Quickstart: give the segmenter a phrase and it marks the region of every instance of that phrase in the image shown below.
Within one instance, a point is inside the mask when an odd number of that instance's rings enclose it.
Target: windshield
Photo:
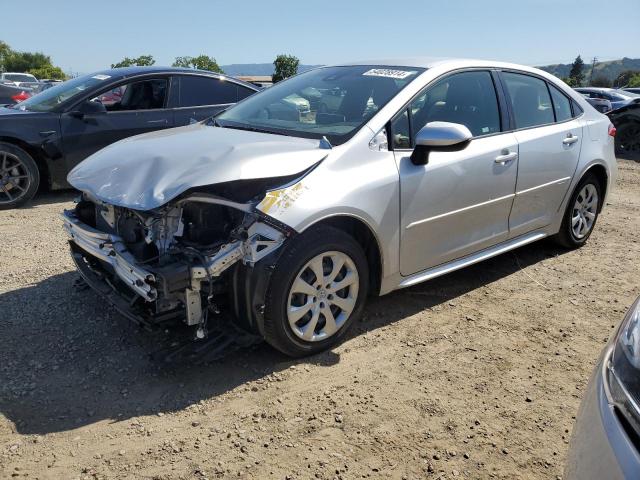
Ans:
[[[381,108],[418,75],[425,69],[414,67],[346,66],[319,68],[294,77],[250,97],[216,118],[216,124],[223,127],[262,131],[269,133],[320,139],[325,136],[334,146],[345,142]]]
[[[16,105],[14,108],[22,110],[41,112],[45,112],[50,111],[63,102],[84,91],[93,88],[111,77],[108,75],[103,75],[97,74],[80,77],[63,82],[45,90],[38,94]]]
[[[4,74],[3,78],[10,81],[17,82],[37,82],[36,78],[30,75],[26,74]]]

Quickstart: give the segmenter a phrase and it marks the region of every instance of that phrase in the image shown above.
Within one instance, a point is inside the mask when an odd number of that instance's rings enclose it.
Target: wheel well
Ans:
[[[40,153],[33,147],[27,143],[17,138],[0,136],[0,142],[10,143],[25,150],[35,161],[40,174],[40,185],[42,189],[45,185],[48,189],[50,186],[50,174],[46,162]]]
[[[343,215],[327,218],[314,225],[328,225],[343,231],[352,236],[361,246],[366,256],[370,267],[369,278],[371,287],[370,292],[379,293],[382,273],[382,258],[379,245],[373,232],[369,226],[364,222],[354,217],[346,216]]]
[[[598,180],[601,188],[603,201],[606,196],[607,187],[608,181],[608,177],[607,172],[604,166],[598,164],[591,167],[586,171],[584,175],[586,175],[589,173],[593,173]],[[602,201],[598,209],[601,210],[603,206],[603,202]]]

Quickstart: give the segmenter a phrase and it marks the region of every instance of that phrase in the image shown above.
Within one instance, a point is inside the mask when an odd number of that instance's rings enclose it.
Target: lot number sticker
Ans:
[[[407,71],[391,69],[384,69],[378,68],[369,70],[363,73],[364,76],[373,76],[390,78],[397,79],[404,79],[409,76],[416,73],[415,71]]]

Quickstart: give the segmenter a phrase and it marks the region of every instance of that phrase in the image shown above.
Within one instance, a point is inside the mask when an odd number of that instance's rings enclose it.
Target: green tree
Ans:
[[[155,60],[152,55],[141,55],[140,57],[134,58],[125,57],[124,59],[119,62],[115,64],[111,64],[111,68],[117,68],[133,66],[151,66],[155,64]]]
[[[275,83],[297,74],[299,64],[299,60],[297,57],[290,55],[286,55],[278,55],[274,62],[274,72],[272,80]]]
[[[171,65],[174,67],[189,68],[193,68],[191,63],[192,59],[192,57],[188,56],[183,56],[181,57],[176,57],[175,62]]]
[[[50,57],[40,52],[21,52],[11,51],[4,60],[4,67],[6,71],[19,72],[27,72],[33,69],[39,69],[45,67],[51,67],[52,65]]]
[[[612,82],[607,78],[603,76],[598,76],[591,81],[591,86],[596,87],[605,88],[609,88],[612,86]]]
[[[12,50],[9,45],[0,40],[0,71],[26,72],[32,74],[38,78],[65,79],[67,75],[58,67],[53,65],[50,57],[41,52],[20,52]]]
[[[7,56],[11,53],[11,49],[8,44],[2,41],[0,41],[0,72],[5,71],[5,60]]]
[[[640,73],[638,73],[631,77],[627,85],[629,87],[640,87]]]
[[[38,68],[30,69],[27,71],[34,76],[39,79],[46,79],[65,80],[67,76],[65,74],[60,67],[49,65]]]
[[[584,78],[584,63],[579,54],[574,61],[571,68],[569,76],[571,78],[576,82],[576,86],[582,85]]]
[[[183,57],[176,57],[176,59],[172,66],[176,67],[191,68],[210,71],[220,73],[224,73],[220,66],[217,63],[216,59],[203,54],[196,57],[185,56]]]
[[[571,87],[575,87],[579,86],[574,78],[568,77],[566,77],[562,79],[567,85]]]
[[[640,75],[640,71],[631,70],[627,70],[620,73],[616,78],[613,83],[613,87],[626,87],[634,76]]]

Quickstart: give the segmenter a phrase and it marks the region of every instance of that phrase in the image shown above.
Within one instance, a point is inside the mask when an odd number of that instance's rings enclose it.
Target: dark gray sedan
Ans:
[[[618,330],[605,349],[589,383],[578,414],[564,476],[569,480],[634,479],[640,478],[640,298],[638,298],[625,317]]]

